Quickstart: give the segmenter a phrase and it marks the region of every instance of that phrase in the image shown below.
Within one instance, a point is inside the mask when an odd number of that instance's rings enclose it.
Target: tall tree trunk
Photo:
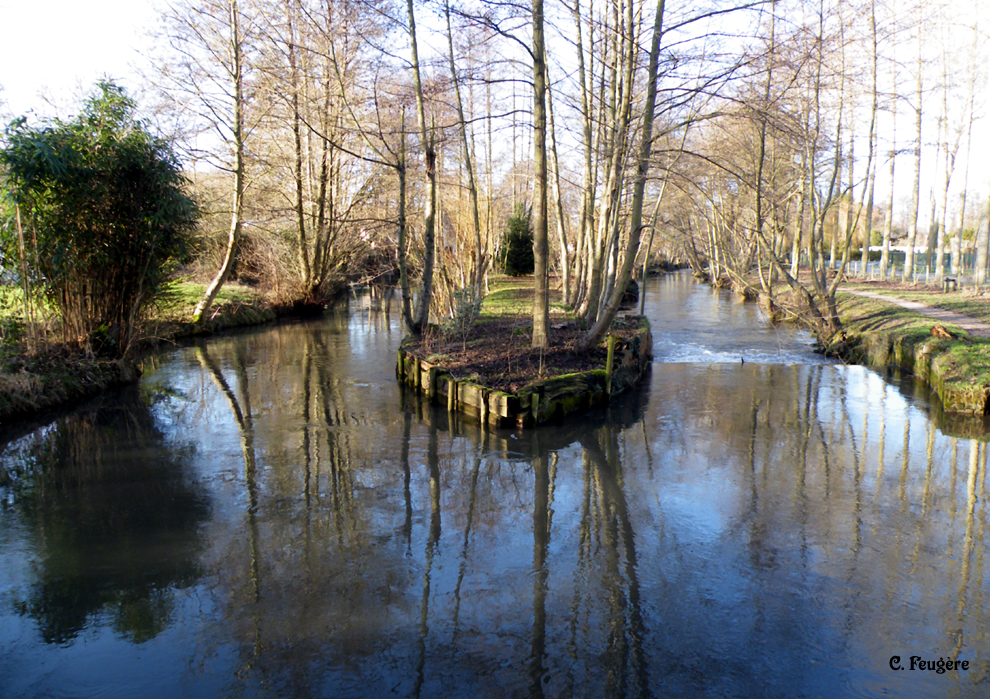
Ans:
[[[232,146],[234,150],[233,185],[233,197],[231,219],[225,256],[220,268],[192,313],[192,323],[201,323],[212,306],[219,291],[230,275],[242,233],[242,217],[245,180],[244,161],[243,67],[242,62],[243,37],[241,33],[238,0],[229,0],[229,22],[233,96]]]
[[[589,71],[586,67],[583,41],[582,20],[580,9],[580,0],[575,0],[573,12],[577,34],[578,75],[581,95],[582,154],[584,161],[580,219],[576,249],[577,258],[576,287],[572,302],[578,308],[586,296],[586,243],[594,226],[594,207],[595,189],[593,163],[593,116],[591,110],[589,75],[593,75],[593,69]],[[589,6],[589,17],[593,15],[593,9]]]
[[[970,82],[968,88],[969,92],[966,115],[967,122],[966,131],[967,148],[960,201],[960,212],[959,223],[956,233],[956,247],[952,262],[952,274],[958,276],[964,271],[963,236],[965,227],[967,195],[972,138],[972,131],[974,119],[975,94],[977,87],[977,67],[971,62],[970,67]],[[973,34],[973,41],[970,52],[975,62],[978,49],[978,29],[974,19]]]
[[[631,208],[628,239],[622,268],[615,282],[610,300],[594,325],[578,343],[578,349],[584,351],[594,347],[610,325],[618,309],[622,296],[629,281],[638,250],[642,227],[642,213],[653,138],[654,113],[656,108],[659,54],[665,7],[665,0],[658,0],[656,10],[649,58],[647,96],[644,113]]]
[[[976,266],[974,283],[979,287],[985,284],[987,275],[988,253],[988,248],[990,248],[990,196],[984,207],[983,217],[978,228],[976,243],[977,247],[976,256]]]
[[[948,195],[951,179],[954,173],[956,161],[961,142],[963,130],[961,126],[956,133],[954,143],[949,143],[950,121],[948,95],[949,91],[947,58],[943,49],[943,73],[942,77],[943,87],[943,101],[945,164],[945,177],[941,200],[941,222],[939,226],[938,243],[938,249],[936,255],[936,282],[941,283],[944,277],[944,247],[949,234],[948,229],[950,220],[948,214]],[[943,36],[943,47],[947,38]]]
[[[915,120],[915,131],[916,137],[914,151],[914,176],[906,256],[905,261],[905,275],[908,280],[915,281],[915,248],[917,241],[918,222],[920,203],[922,142],[923,71],[922,40],[922,28],[919,23],[918,32],[916,89]]]
[[[547,186],[548,178],[546,136],[547,119],[546,112],[546,81],[544,33],[544,9],[543,0],[533,0],[532,8],[533,20],[534,129],[534,193],[533,198],[534,262],[534,293],[532,348],[544,348],[548,346],[549,306],[548,281],[548,231],[547,221],[548,207]]]
[[[406,196],[406,145],[405,122],[405,112],[403,108],[400,123],[400,148],[397,160],[396,170],[398,178],[398,216],[397,249],[403,317],[410,332],[415,332],[416,324],[412,316],[410,287],[407,268],[407,239]]]
[[[562,301],[565,307],[569,307],[571,302],[571,257],[568,250],[564,208],[561,194],[559,162],[557,150],[552,91],[548,76],[547,83],[547,111],[549,131],[549,148],[551,175],[551,191],[554,203],[560,252],[560,257]]]
[[[304,204],[303,155],[301,132],[302,122],[299,101],[299,75],[296,56],[295,33],[293,21],[292,0],[286,0],[285,5],[288,36],[287,47],[290,70],[292,125],[294,148],[295,211],[297,220],[298,236],[298,256],[303,285],[307,294],[311,293],[312,276],[309,255]]]
[[[471,276],[475,292],[479,296],[481,295],[485,271],[487,266],[483,252],[477,187],[474,170],[473,153],[470,143],[467,124],[464,111],[459,79],[457,73],[455,64],[449,0],[445,0],[444,6],[446,18],[449,54],[449,64],[455,96],[455,100],[464,154],[464,161],[468,182],[475,247],[474,258],[474,264]]]
[[[877,137],[876,130],[876,120],[878,109],[878,93],[877,70],[878,54],[876,20],[875,14],[876,2],[872,0],[870,7],[871,51],[871,115],[869,131],[868,154],[868,181],[866,185],[866,212],[863,233],[861,264],[861,277],[866,280],[869,260],[869,249],[871,244],[875,186],[876,166],[876,158],[875,154]]]
[[[890,180],[889,203],[885,216],[884,222],[880,272],[880,281],[887,280],[887,272],[890,261],[890,249],[892,222],[892,215],[894,204],[895,185],[896,141],[896,124],[898,103],[897,82],[897,70],[892,68],[891,117],[890,144],[889,157],[889,171],[888,175]]]
[[[437,199],[436,164],[435,144],[432,135],[427,132],[425,108],[420,72],[413,0],[407,0],[407,6],[412,64],[420,139],[424,154],[426,174],[428,179],[428,193],[424,216],[424,259],[420,294],[420,306],[411,331],[415,334],[420,334],[428,324],[432,294],[435,253],[435,215]]]
[[[759,125],[758,134],[758,142],[757,169],[755,185],[755,228],[758,239],[762,239],[765,215],[763,208],[763,180],[766,161],[767,129],[767,111],[770,105],[775,44],[775,2],[771,2],[770,48],[769,61],[766,71],[763,99],[758,112]],[[771,290],[761,272],[759,278],[764,292],[769,294]],[[774,255],[775,251],[771,247],[769,254]]]
[[[806,206],[806,193],[807,179],[805,175],[807,167],[804,154],[802,154],[802,164],[800,172],[800,182],[797,194],[798,200],[793,227],[792,247],[791,258],[791,275],[797,278],[800,271],[800,254]],[[809,258],[809,267],[813,264]]]

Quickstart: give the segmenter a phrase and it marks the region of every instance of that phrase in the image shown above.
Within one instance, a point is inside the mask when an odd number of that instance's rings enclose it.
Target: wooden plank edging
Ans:
[[[553,377],[530,385],[515,393],[500,391],[466,381],[457,380],[446,370],[430,363],[402,348],[398,350],[396,375],[399,382],[413,387],[432,402],[443,400],[449,412],[457,412],[495,426],[529,427],[598,405],[636,384],[647,373],[652,361],[652,336],[648,322],[643,318],[640,328],[632,338],[621,342],[611,333],[608,340],[608,356],[605,368]]]

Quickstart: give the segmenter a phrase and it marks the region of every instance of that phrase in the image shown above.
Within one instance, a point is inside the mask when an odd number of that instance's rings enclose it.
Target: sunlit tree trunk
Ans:
[[[296,37],[293,16],[292,0],[286,0],[285,5],[287,30],[288,34],[287,45],[290,73],[292,124],[294,147],[294,162],[293,173],[295,184],[295,209],[298,232],[298,247],[297,251],[303,286],[308,294],[311,290],[312,276],[310,264],[306,227],[306,218],[304,206],[304,193],[302,129],[302,121],[300,111],[300,83],[296,52]]]
[[[990,245],[990,197],[984,206],[984,212],[977,230],[976,243],[976,265],[974,282],[978,287],[983,285],[986,281],[988,257],[988,245]]]
[[[402,302],[402,313],[407,328],[412,333],[417,326],[412,316],[410,283],[408,275],[407,250],[406,183],[406,152],[405,129],[405,113],[403,109],[401,122],[400,141],[400,149],[398,154],[396,171],[398,178],[398,215],[397,250],[400,286]]]
[[[973,34],[973,40],[970,51],[971,58],[969,66],[969,73],[968,96],[966,114],[966,139],[967,147],[960,200],[959,224],[956,233],[956,239],[955,253],[952,259],[952,275],[960,275],[964,270],[964,258],[963,239],[966,217],[967,192],[969,176],[973,123],[975,119],[974,111],[977,86],[977,67],[975,63],[978,50],[978,28],[974,19]]]
[[[547,119],[546,112],[546,81],[544,33],[544,9],[543,0],[533,0],[532,10],[533,18],[533,47],[534,105],[533,117],[534,137],[533,246],[535,264],[534,273],[534,290],[532,348],[544,348],[548,346],[549,306],[548,283],[548,229],[547,221],[548,207],[547,186],[548,178],[546,136]]]
[[[578,78],[580,83],[581,105],[581,140],[583,160],[583,175],[580,217],[576,247],[577,260],[576,279],[576,287],[572,300],[573,305],[580,307],[586,296],[587,252],[590,234],[594,226],[594,208],[595,188],[593,164],[593,119],[590,100],[589,76],[594,70],[589,71],[586,66],[580,1],[575,0],[573,11],[576,29],[576,46],[578,61]],[[593,8],[589,6],[588,13],[590,17],[593,13]],[[593,30],[593,25],[589,21],[589,28]]]
[[[571,302],[571,268],[566,229],[566,220],[560,186],[560,171],[557,147],[553,103],[553,93],[548,77],[547,82],[547,111],[549,131],[549,147],[550,165],[552,172],[550,181],[556,217],[560,259],[562,299],[564,307],[569,307]]]
[[[428,324],[432,294],[435,251],[435,215],[437,199],[436,164],[436,154],[434,140],[427,130],[424,99],[420,71],[413,0],[407,0],[407,7],[411,56],[420,140],[424,155],[426,173],[428,181],[428,191],[424,213],[424,229],[423,234],[424,256],[419,309],[411,329],[414,334],[421,334]]]
[[[634,266],[642,230],[642,214],[653,139],[653,128],[657,94],[659,52],[663,29],[665,0],[657,0],[647,77],[647,95],[642,124],[629,223],[629,234],[621,270],[618,274],[608,303],[596,322],[578,344],[579,349],[586,350],[594,346],[609,327],[617,311]]]
[[[892,69],[892,78],[893,88],[891,94],[891,122],[889,160],[889,169],[888,176],[890,180],[889,201],[884,221],[880,273],[880,281],[887,280],[887,273],[890,262],[890,248],[895,189],[895,167],[897,150],[896,149],[896,121],[898,104],[897,87],[897,74],[896,69]]]
[[[800,181],[797,195],[797,205],[793,224],[791,262],[791,275],[797,278],[800,271],[800,262],[801,246],[803,235],[806,204],[807,179],[806,174],[807,170],[806,155],[802,152],[802,163],[800,173]],[[809,258],[809,267],[814,263]]]
[[[476,295],[481,295],[485,271],[487,266],[482,241],[478,195],[478,190],[475,177],[474,159],[469,137],[461,93],[460,81],[456,69],[449,0],[445,0],[444,6],[446,19],[450,69],[464,157],[465,168],[468,182],[475,247],[473,268],[471,276]]]
[[[200,323],[204,320],[221,288],[230,275],[241,238],[245,179],[244,146],[244,97],[243,74],[243,37],[241,31],[238,0],[230,0],[228,8],[229,12],[229,32],[230,68],[233,108],[233,116],[231,145],[233,149],[234,161],[232,171],[234,180],[231,218],[225,255],[221,266],[193,311],[192,317],[193,323]]]
[[[911,281],[915,281],[915,269],[914,255],[917,242],[918,221],[920,204],[922,142],[923,75],[922,34],[922,28],[919,23],[918,30],[916,90],[914,110],[915,115],[914,179],[912,189],[912,202],[909,214],[909,226],[905,264],[905,277]]]
[[[876,168],[876,158],[875,154],[877,141],[876,124],[878,108],[878,87],[877,74],[878,52],[876,20],[876,1],[872,0],[870,7],[871,56],[871,104],[868,149],[866,196],[865,201],[866,206],[862,245],[861,268],[861,277],[866,280],[869,261],[869,250],[871,242],[874,201]]]

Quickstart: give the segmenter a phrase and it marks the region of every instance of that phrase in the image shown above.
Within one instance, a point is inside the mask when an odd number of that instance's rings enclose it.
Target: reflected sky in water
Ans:
[[[985,696],[990,683],[986,522],[986,454],[983,422],[945,422],[918,385],[861,368],[823,364],[794,330],[762,327],[754,309],[679,276],[652,283],[647,303],[659,357],[645,386],[582,418],[528,432],[484,429],[406,394],[394,380],[394,354],[402,335],[394,305],[387,316],[365,295],[317,322],[294,323],[222,337],[165,353],[148,366],[141,385],[100,399],[41,428],[9,434],[0,465],[0,696],[244,696],[249,697],[426,696],[612,697]],[[749,351],[745,362],[670,361],[669,337],[698,323],[696,358]],[[892,655],[970,660],[970,671],[946,674],[890,670]]]

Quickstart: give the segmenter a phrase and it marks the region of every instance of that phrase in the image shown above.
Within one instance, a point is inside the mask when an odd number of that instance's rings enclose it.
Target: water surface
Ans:
[[[867,369],[824,364],[801,332],[766,325],[756,309],[678,275],[651,283],[646,309],[653,322],[656,361],[645,385],[606,408],[562,424],[525,432],[485,429],[425,404],[396,384],[393,365],[401,326],[361,296],[322,320],[268,327],[166,352],[149,366],[140,384],[68,413],[49,425],[8,432],[0,469],[0,696],[20,697],[657,696],[711,697],[888,696],[987,696],[990,661],[985,444],[944,433],[924,395]],[[971,670],[946,674],[890,670],[893,655],[967,659]]]

